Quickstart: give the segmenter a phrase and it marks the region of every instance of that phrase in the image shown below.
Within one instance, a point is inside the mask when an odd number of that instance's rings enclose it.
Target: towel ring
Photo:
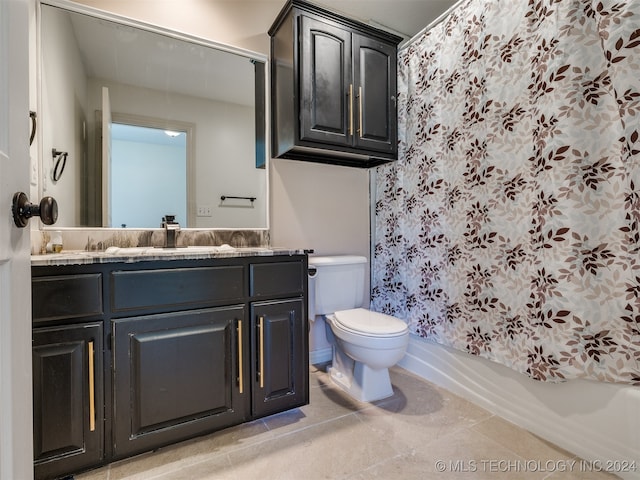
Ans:
[[[55,165],[53,170],[52,177],[53,181],[55,182],[59,181],[64,171],[66,164],[67,160],[68,152],[59,151],[55,149],[52,149],[52,153],[54,160]]]

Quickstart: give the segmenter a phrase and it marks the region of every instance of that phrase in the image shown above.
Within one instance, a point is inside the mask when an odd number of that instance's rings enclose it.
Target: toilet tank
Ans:
[[[310,272],[309,279],[310,301],[309,310],[315,315],[326,315],[341,310],[361,307],[364,302],[364,290],[367,261],[366,257],[351,255],[337,255],[333,256],[309,256],[309,264]],[[312,272],[315,267],[315,274]]]

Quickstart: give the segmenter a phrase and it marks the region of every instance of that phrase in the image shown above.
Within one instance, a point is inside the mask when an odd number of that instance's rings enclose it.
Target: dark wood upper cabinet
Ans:
[[[304,141],[313,141],[338,146],[351,146],[353,135],[350,130],[352,109],[348,97],[353,87],[351,76],[351,35],[349,31],[306,16],[301,16],[302,30],[302,37],[300,55],[300,79],[309,79],[300,83],[299,87],[301,100],[300,117],[300,138]]]
[[[397,46],[401,38],[323,9],[304,1],[291,0],[285,6],[269,31],[271,41],[272,147],[274,157],[329,163],[366,168],[397,159],[397,139],[396,76]]]
[[[394,159],[397,158],[397,125],[396,92],[397,83],[396,62],[397,53],[395,45],[385,44],[366,36],[353,34],[353,64],[355,81],[354,86],[354,94],[358,104],[354,107],[359,114],[358,118],[353,120],[356,121],[355,144],[359,148],[391,155]]]

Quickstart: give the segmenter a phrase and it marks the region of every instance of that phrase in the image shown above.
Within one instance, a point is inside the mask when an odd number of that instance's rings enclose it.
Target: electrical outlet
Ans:
[[[212,210],[210,206],[202,205],[204,206],[198,206],[197,209],[196,215],[199,217],[211,217],[212,215]]]

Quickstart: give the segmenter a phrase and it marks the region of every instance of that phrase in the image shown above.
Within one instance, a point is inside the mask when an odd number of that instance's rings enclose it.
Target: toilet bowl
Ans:
[[[309,257],[310,276],[309,281],[309,302],[310,320],[315,321],[321,318],[326,322],[326,338],[332,346],[332,363],[328,370],[333,382],[357,400],[367,402],[379,400],[393,395],[388,369],[397,363],[405,354],[409,339],[409,331],[406,323],[395,317],[361,308],[363,301],[366,257],[338,255],[323,257]]]
[[[408,326],[397,318],[360,308],[349,310],[339,311],[327,316],[328,323],[335,341],[332,363],[328,370],[333,381],[359,401],[370,402],[393,396],[393,391],[388,370],[404,357],[409,339]]]

